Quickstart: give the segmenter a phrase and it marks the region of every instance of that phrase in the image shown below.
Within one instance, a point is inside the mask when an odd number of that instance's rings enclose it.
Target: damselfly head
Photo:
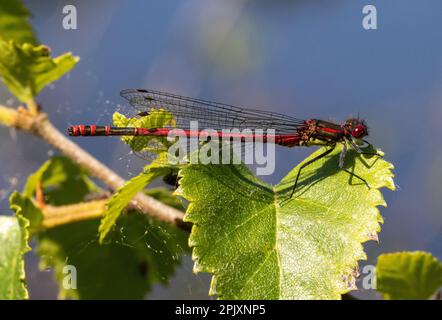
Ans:
[[[345,122],[344,126],[346,133],[357,139],[361,139],[366,136],[368,135],[368,128],[364,121],[357,118],[350,118]]]

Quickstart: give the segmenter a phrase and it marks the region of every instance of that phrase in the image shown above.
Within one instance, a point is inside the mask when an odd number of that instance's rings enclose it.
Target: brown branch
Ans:
[[[125,182],[125,180],[86,151],[70,140],[52,125],[46,114],[40,113],[36,116],[34,116],[24,109],[17,110],[0,106],[0,124],[16,128],[25,132],[33,134],[39,137],[71,159],[76,163],[87,170],[89,174],[97,178],[107,185],[110,189],[114,191],[121,187]],[[140,193],[133,198],[131,205],[137,208],[142,212],[158,220],[189,230],[189,225],[182,221],[183,216],[182,212],[146,195]]]
[[[100,200],[81,203],[69,205],[59,206],[50,206],[48,205],[41,209],[44,216],[42,223],[42,228],[53,228],[62,225],[66,224],[85,220],[89,220],[97,218],[102,217],[106,209],[106,206],[108,199]]]

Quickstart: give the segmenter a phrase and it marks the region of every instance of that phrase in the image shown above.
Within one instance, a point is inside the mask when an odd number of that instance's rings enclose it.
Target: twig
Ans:
[[[100,200],[69,205],[59,206],[52,206],[46,205],[42,210],[44,217],[42,224],[42,228],[53,228],[62,225],[66,224],[85,220],[89,220],[101,217],[106,209],[107,199],[105,200]]]
[[[17,110],[2,106],[0,106],[0,124],[16,128],[35,135],[39,137],[71,159],[76,163],[87,170],[90,175],[94,176],[107,185],[110,189],[114,191],[121,187],[125,182],[125,180],[86,151],[70,140],[52,125],[46,114],[40,113],[36,116],[34,116],[26,110]],[[182,221],[183,216],[182,212],[146,195],[140,193],[134,197],[131,204],[137,208],[142,212],[149,215],[153,218],[179,227],[188,231],[190,226]]]

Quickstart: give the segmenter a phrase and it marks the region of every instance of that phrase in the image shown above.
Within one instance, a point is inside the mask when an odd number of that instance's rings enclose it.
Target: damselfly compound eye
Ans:
[[[364,137],[367,133],[366,127],[364,125],[360,124],[361,125],[358,125],[352,130],[351,135],[356,138],[358,139]]]

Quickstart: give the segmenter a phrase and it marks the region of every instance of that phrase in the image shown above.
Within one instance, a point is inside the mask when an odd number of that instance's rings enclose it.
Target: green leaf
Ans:
[[[154,128],[164,128],[170,126],[174,126],[174,119],[171,113],[160,109],[152,109],[147,116],[132,118],[128,118],[116,111],[113,115],[113,122],[115,126],[120,127]],[[170,144],[165,137],[153,136],[122,136],[122,141],[130,146],[133,151],[138,152],[142,152],[146,151],[158,154],[159,153],[166,151]]]
[[[97,238],[97,230],[101,220],[97,219],[72,223],[46,230],[39,230],[37,237],[37,250],[41,258],[41,268],[53,267],[60,286],[60,296],[64,298],[87,299],[141,299],[154,283],[167,283],[176,266],[180,261],[181,254],[186,250],[186,236],[184,232],[160,223],[150,221],[147,216],[130,213],[120,218],[116,224],[116,231],[109,236],[105,244],[100,245]],[[47,162],[29,178],[24,189],[24,195],[15,194],[12,198],[17,206],[21,203],[28,205],[32,202],[26,197],[34,194],[38,184],[41,184],[49,204],[67,203],[74,200],[83,199],[86,194],[96,189],[85,173],[68,159],[61,157],[55,157]],[[175,197],[165,191],[153,190],[150,195],[160,197],[165,201],[178,205]],[[67,285],[72,283],[69,278],[71,269],[64,269],[68,265],[75,266],[77,275],[77,290]]]
[[[172,165],[168,164],[166,151],[170,144],[165,137],[145,136],[138,137],[135,136],[131,137],[122,137],[122,141],[129,145],[134,152],[152,152],[157,154],[157,158],[144,168],[143,172],[125,183],[113,196],[108,203],[106,211],[99,227],[100,243],[102,243],[107,235],[115,224],[122,212],[127,206],[136,194],[143,190],[147,185],[157,178],[165,175],[171,171]],[[162,128],[174,125],[174,119],[170,112],[152,109],[147,116],[135,118],[128,118],[117,112],[113,114],[113,122],[115,126],[120,127],[155,128]]]
[[[56,58],[50,58],[50,51],[48,47],[42,45],[38,46],[33,46],[27,43],[22,44],[18,44],[13,41],[6,41],[0,40],[0,75],[3,81],[10,91],[21,101],[26,102],[32,99],[47,85],[57,80],[63,75],[71,70],[80,59],[74,56],[70,53],[66,53]]]
[[[157,187],[159,188],[154,188],[148,189],[144,191],[145,194],[154,198],[162,202],[163,203],[172,207],[179,210],[184,211],[185,209],[181,200],[181,199],[174,195],[168,190],[162,187]]]
[[[30,251],[30,247],[28,245],[28,233],[26,229],[29,223],[26,219],[19,215],[16,217],[0,216],[0,300],[10,300],[27,299],[29,298],[25,282],[25,278],[24,261],[23,257],[26,252]]]
[[[378,261],[376,269],[376,276],[377,290],[382,293],[384,299],[392,300],[427,299],[431,297],[442,284],[442,263],[436,258],[429,253],[420,251],[414,252],[403,252],[383,254],[378,257]]]
[[[210,293],[224,299],[339,299],[341,295],[354,288],[354,279],[359,260],[367,258],[360,243],[377,238],[382,220],[377,206],[386,205],[378,188],[386,187],[394,190],[392,165],[377,157],[366,158],[351,151],[347,154],[346,167],[366,179],[371,189],[337,167],[341,146],[337,146],[332,153],[308,166],[303,170],[294,196],[288,200],[299,165],[274,188],[256,178],[245,165],[190,165],[181,170],[180,192],[190,203],[184,219],[194,224],[189,242],[193,248],[194,270],[213,273]],[[303,161],[308,161],[325,150],[321,148]]]
[[[187,251],[186,234],[182,231],[157,222],[150,221],[146,215],[135,214],[131,213],[120,218],[116,225],[116,230],[103,245],[98,243],[96,234],[99,223],[98,219],[65,225],[49,230],[39,236],[38,247],[38,252],[41,257],[41,268],[53,267],[56,279],[60,286],[60,297],[78,299],[142,299],[154,283],[167,284],[169,278],[174,272],[176,266],[180,263],[181,255]],[[75,267],[77,276],[77,285],[75,289],[64,286],[67,274],[62,270],[68,265]]]
[[[112,197],[107,204],[107,208],[102,219],[99,229],[99,236],[100,243],[102,243],[115,224],[120,215],[137,193],[141,192],[147,185],[157,178],[166,174],[170,171],[170,168],[161,166],[165,163],[163,158],[165,154],[161,154],[160,157],[149,165],[145,167],[144,172],[127,181]]]
[[[16,216],[21,216],[27,219],[29,223],[27,229],[31,236],[35,234],[41,230],[41,224],[43,220],[43,214],[39,208],[35,206],[30,198],[15,191],[10,197],[9,201],[11,210],[15,212]]]
[[[34,205],[30,199],[15,192],[10,197],[10,209],[15,212],[15,217],[0,216],[0,300],[11,299],[29,299],[25,283],[25,275],[23,255],[31,249],[28,244],[31,235],[40,230],[40,226],[43,216],[40,210]]]
[[[45,196],[45,201],[50,204],[55,205],[62,205],[81,202],[87,194],[98,189],[89,178],[86,172],[74,163],[68,158],[60,156],[56,156],[47,161],[34,173],[29,176],[23,191],[23,194],[28,197],[33,197],[35,193],[38,184],[40,184]]]
[[[17,43],[29,43],[34,45],[38,43],[31,25],[28,21],[31,15],[27,8],[23,4],[21,0],[2,0],[0,3],[0,40],[13,40]]]

